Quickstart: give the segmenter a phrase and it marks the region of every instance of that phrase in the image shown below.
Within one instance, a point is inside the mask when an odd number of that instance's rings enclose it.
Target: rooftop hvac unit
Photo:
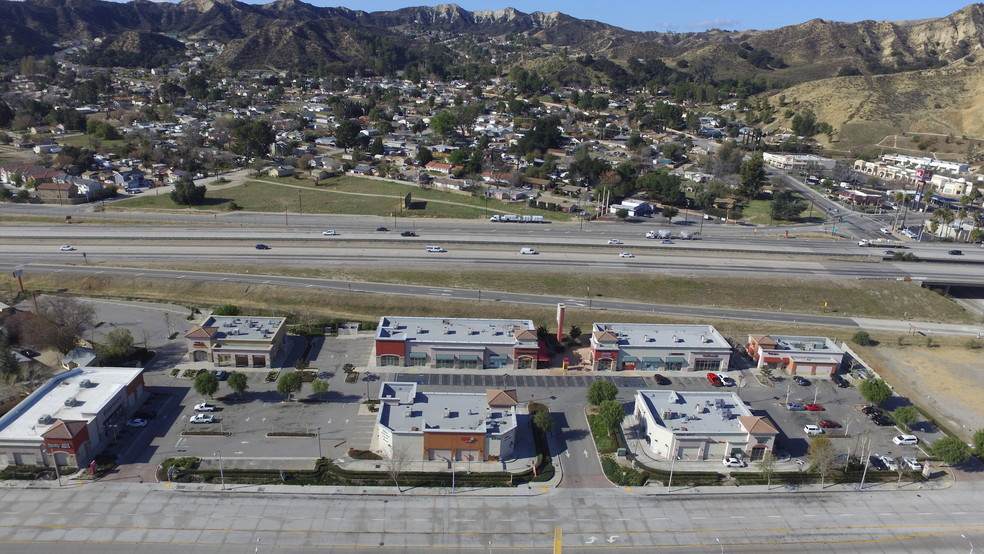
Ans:
[[[51,423],[53,421],[51,416],[49,415],[51,414],[43,414],[38,418],[37,423],[42,425],[46,425]]]
[[[64,405],[67,407],[71,407],[75,406],[76,402],[76,398],[74,397],[69,397],[64,401]]]
[[[81,379],[79,386],[84,389],[85,388],[89,388],[92,384],[90,380],[88,379],[83,379],[82,381]]]

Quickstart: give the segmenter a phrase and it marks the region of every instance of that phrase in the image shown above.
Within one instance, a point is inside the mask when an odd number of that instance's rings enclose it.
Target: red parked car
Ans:
[[[708,381],[715,387],[722,387],[723,383],[719,376],[712,372],[708,372],[707,377]]]
[[[842,426],[838,423],[831,420],[820,420],[817,425],[822,428],[841,428]]]
[[[809,403],[805,404],[805,409],[809,411],[824,411],[824,407],[822,405],[814,403]]]

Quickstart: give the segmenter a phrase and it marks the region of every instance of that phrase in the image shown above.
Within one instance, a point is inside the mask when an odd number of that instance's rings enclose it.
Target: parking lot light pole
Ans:
[[[317,427],[318,437],[319,457],[319,459],[323,458],[322,450],[321,437],[321,427]]]
[[[218,457],[220,468],[220,472],[221,490],[225,490],[224,475],[223,461],[221,455],[221,451],[217,451],[213,454]]]

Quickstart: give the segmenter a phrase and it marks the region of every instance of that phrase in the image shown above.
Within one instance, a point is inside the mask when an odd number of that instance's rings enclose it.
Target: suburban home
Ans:
[[[585,360],[586,367],[596,371],[606,370],[687,371],[705,372],[710,371],[725,371],[729,367],[732,351],[731,345],[713,326],[701,325],[611,323],[594,323],[591,336],[589,360]]]
[[[0,466],[13,465],[57,466],[82,469],[114,438],[144,399],[145,389],[142,368],[86,367],[63,372],[50,379],[0,419]]]
[[[377,328],[374,352],[369,364],[379,367],[423,367],[455,369],[537,369],[539,363],[550,361],[538,338],[535,326],[531,320],[469,319],[450,319],[404,316],[383,316]]]
[[[846,353],[827,337],[770,335],[749,335],[746,350],[756,363],[756,367],[761,370],[765,368],[782,370],[789,375],[831,376],[841,367]]]
[[[403,458],[408,460],[485,462],[490,461],[503,461],[514,458],[518,433],[517,396],[515,390],[488,390],[484,393],[438,392],[420,392],[416,383],[384,382],[380,387],[375,433],[376,451],[384,458]]]
[[[86,197],[79,190],[78,186],[73,183],[59,182],[43,182],[36,185],[35,190],[43,202],[57,204],[80,204],[86,202]]]
[[[766,452],[772,452],[779,431],[766,416],[754,416],[736,392],[713,391],[709,392],[658,390],[638,390],[635,395],[634,410],[629,423],[635,426],[646,444],[645,448],[655,459],[693,461],[736,457],[754,461],[762,459]]]
[[[138,169],[131,169],[127,170],[114,171],[113,175],[113,183],[120,187],[127,188],[139,187],[142,186],[144,178],[144,172]]]
[[[267,172],[268,176],[273,177],[288,177],[294,174],[294,168],[289,166],[281,165],[270,168]]]
[[[188,359],[193,362],[207,362],[222,367],[232,366],[239,367],[270,367],[283,346],[286,331],[285,318],[256,317],[210,316],[206,321],[190,330],[185,336],[188,346]]]

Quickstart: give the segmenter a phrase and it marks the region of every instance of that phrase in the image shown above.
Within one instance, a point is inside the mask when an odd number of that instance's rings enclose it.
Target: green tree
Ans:
[[[237,372],[234,372],[229,375],[227,382],[228,386],[239,396],[248,388],[247,381],[248,380],[246,374]]]
[[[358,123],[350,119],[344,119],[335,130],[336,145],[342,147],[346,152],[351,148],[357,145],[359,134],[362,129]]]
[[[290,400],[292,394],[301,390],[302,382],[302,375],[298,372],[293,371],[281,375],[277,382],[277,392],[286,398],[284,400]]]
[[[312,392],[318,395],[319,400],[323,400],[324,395],[329,391],[330,385],[328,380],[324,379],[316,379],[312,381]]]
[[[818,435],[811,440],[808,450],[808,457],[811,462],[811,470],[821,475],[821,490],[824,486],[825,480],[831,469],[837,454],[836,449],[828,437],[824,435]]]
[[[627,209],[621,208],[616,211],[616,217],[621,220],[623,220],[627,219],[629,215],[629,211]]]
[[[457,126],[457,122],[454,114],[449,111],[443,111],[430,118],[429,125],[433,132],[439,136],[446,139],[451,137],[455,133]]]
[[[134,344],[134,337],[128,328],[120,327],[115,329],[106,336],[104,342],[96,348],[104,363],[108,365],[118,365],[124,361],[129,354]]]
[[[864,380],[860,386],[860,391],[863,397],[874,405],[880,405],[892,396],[892,391],[882,379],[872,377]]]
[[[568,335],[571,340],[576,341],[581,337],[583,333],[581,328],[573,324],[570,328]]]
[[[676,207],[670,206],[665,206],[662,210],[662,214],[668,221],[672,223],[672,219],[678,216],[680,212]]]
[[[195,185],[189,174],[185,174],[175,183],[174,188],[170,193],[170,197],[177,205],[200,205],[204,203],[206,191],[205,185]]]
[[[980,456],[984,456],[984,429],[978,429],[973,436],[973,447],[976,455]]]
[[[931,452],[947,465],[958,465],[968,460],[971,454],[970,447],[958,438],[950,436],[946,436],[934,442],[931,448]]]
[[[853,335],[851,340],[856,344],[861,346],[865,346],[869,345],[871,341],[869,333],[865,331],[858,331]]]
[[[614,400],[618,393],[618,387],[609,381],[598,380],[590,384],[586,393],[588,402],[592,405],[598,406],[605,401]]]
[[[598,416],[605,427],[610,431],[614,431],[618,429],[625,416],[624,406],[619,402],[615,400],[605,400],[599,405]]]
[[[777,471],[775,455],[771,451],[766,451],[762,458],[757,462],[756,465],[760,472],[767,477],[767,491],[771,484],[771,478]]]
[[[194,378],[194,389],[198,394],[212,398],[219,386],[219,382],[217,377],[214,373],[208,372],[201,372]]]
[[[424,147],[420,147],[417,151],[416,158],[418,163],[423,166],[432,161],[433,161],[433,154],[428,148]]]
[[[535,413],[532,419],[533,424],[541,433],[545,434],[549,432],[553,427],[554,422],[548,410],[542,409]]]
[[[916,407],[912,405],[898,407],[890,414],[896,424],[905,429],[908,429],[919,420],[919,413]]]
[[[12,349],[11,349],[6,337],[3,333],[0,333],[0,378],[9,383],[16,379],[19,375],[20,367]]]
[[[766,181],[766,174],[763,159],[761,153],[757,153],[741,165],[739,172],[741,182],[737,189],[738,196],[748,199],[753,199],[760,193]]]
[[[384,146],[382,140],[382,138],[377,136],[373,140],[370,144],[369,153],[375,156],[384,154]]]
[[[795,195],[789,190],[783,189],[773,191],[771,202],[771,216],[773,220],[789,221],[796,220],[807,208],[807,204],[803,202],[797,201]]]
[[[252,119],[248,120],[242,119],[236,119],[233,135],[235,138],[228,148],[235,154],[249,158],[260,158],[267,154],[276,138],[274,131],[270,123],[264,120]]]

